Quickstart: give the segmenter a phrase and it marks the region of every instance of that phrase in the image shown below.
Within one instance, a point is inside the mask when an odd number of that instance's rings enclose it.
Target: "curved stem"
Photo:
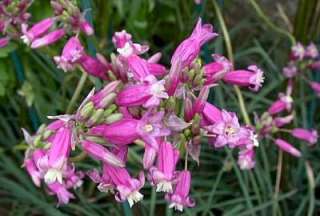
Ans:
[[[82,75],[78,83],[74,93],[68,105],[66,113],[68,113],[68,114],[72,112],[72,109],[80,95],[81,92],[87,79],[88,75],[88,74],[81,69],[80,70],[82,71]]]
[[[285,36],[290,40],[292,46],[293,45],[296,43],[294,36],[291,33],[280,28],[273,23],[264,13],[260,7],[256,2],[255,0],[249,0],[250,3],[253,7],[262,20],[272,29],[276,32]]]
[[[229,60],[233,63],[234,63],[234,59],[231,42],[229,34],[222,15],[218,5],[216,1],[212,1],[215,9],[215,11],[221,27],[225,43]],[[244,120],[247,125],[251,125],[251,122],[247,111],[245,105],[243,97],[240,89],[236,86],[234,86],[235,93],[236,93],[240,108],[240,110],[244,119]]]

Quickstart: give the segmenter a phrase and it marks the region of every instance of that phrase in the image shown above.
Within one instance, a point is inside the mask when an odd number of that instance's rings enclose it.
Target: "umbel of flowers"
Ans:
[[[31,135],[24,129],[25,140],[30,145],[25,154],[24,166],[36,186],[44,186],[49,193],[56,196],[59,204],[65,204],[75,197],[71,190],[80,187],[86,176],[97,184],[97,189],[103,192],[113,194],[118,203],[127,201],[131,207],[144,198],[140,190],[144,186],[146,179],[170,203],[169,207],[181,211],[186,207],[193,207],[195,202],[190,195],[192,174],[187,165],[189,163],[201,164],[201,138],[207,138],[209,144],[216,149],[225,147],[235,149],[238,154],[238,164],[241,169],[252,169],[255,165],[255,149],[259,144],[258,139],[290,122],[293,115],[281,116],[277,114],[291,110],[291,86],[289,85],[286,93],[279,95],[279,98],[257,122],[255,126],[240,124],[236,113],[217,107],[208,101],[208,93],[222,83],[234,85],[258,92],[264,80],[263,71],[254,64],[242,69],[235,69],[233,64],[224,56],[212,53],[212,62],[204,65],[199,56],[202,46],[218,36],[211,24],[203,24],[201,19],[198,20],[191,34],[178,45],[171,58],[171,64],[167,67],[159,63],[162,54],[156,52],[149,59],[141,56],[149,50],[149,46],[134,42],[131,35],[124,30],[115,33],[112,39],[117,54],[110,54],[110,60],[99,54],[95,57],[89,56],[82,45],[79,32],[83,32],[87,35],[93,34],[93,29],[85,20],[73,1],[51,0],[55,15],[29,27],[26,22],[22,24],[19,35],[22,41],[34,49],[49,45],[67,36],[67,41],[60,55],[52,57],[57,66],[67,73],[80,66],[88,74],[99,78],[105,82],[103,88],[99,90],[92,89],[74,113],[49,117],[53,120],[50,124],[41,126],[35,134]],[[142,145],[144,150],[140,172],[136,175],[126,168],[128,152],[132,145]],[[75,154],[89,155],[86,160],[98,160],[102,166],[92,170],[81,170],[74,158]],[[297,128],[292,131],[293,136],[315,144],[317,138],[316,132]],[[296,156],[300,156],[300,152],[284,140],[278,139],[274,143],[284,150]],[[15,1],[6,1],[9,6]]]

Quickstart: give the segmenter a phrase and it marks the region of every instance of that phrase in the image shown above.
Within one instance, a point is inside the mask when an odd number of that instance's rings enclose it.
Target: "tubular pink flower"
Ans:
[[[200,91],[200,92],[196,100],[195,101],[193,108],[193,112],[194,114],[198,113],[202,113],[206,105],[210,90],[211,89],[207,86],[204,86]]]
[[[167,99],[169,95],[165,92],[164,83],[166,81],[162,80],[158,81],[153,75],[148,75],[144,80],[146,81],[143,83],[134,85],[126,87],[126,88],[119,92],[116,99],[116,103],[120,106],[135,106],[142,105],[146,108],[150,108],[158,106],[160,103],[161,99]]]
[[[287,112],[291,111],[292,107],[293,100],[291,96],[288,94],[286,95],[282,93],[279,94],[279,99],[273,103],[271,105],[268,109],[268,113],[271,115],[274,115],[279,113],[285,110],[289,111]]]
[[[143,165],[144,169],[148,170],[151,166],[153,166],[155,159],[156,159],[157,149],[156,149],[153,147],[147,144],[145,145],[145,149],[143,157]]]
[[[282,150],[296,157],[300,157],[301,156],[301,152],[294,147],[289,143],[282,139],[279,138],[275,140],[275,144]]]
[[[52,122],[49,124],[48,123],[47,129],[51,131],[56,131],[65,125],[65,122],[63,120],[57,119],[59,120],[56,120]]]
[[[189,193],[191,184],[191,175],[189,171],[185,170],[180,172],[178,177],[177,180],[177,184],[175,188],[173,193],[168,193],[165,197],[166,200],[171,202],[171,203],[168,208],[175,208],[176,210],[183,211],[184,206],[185,207],[193,207],[195,206],[195,202],[189,197]]]
[[[153,63],[154,64],[159,62],[162,56],[163,55],[159,52],[156,53],[150,57],[149,57],[147,61],[149,62],[147,63]]]
[[[147,144],[156,149],[158,149],[158,145],[157,138],[164,137],[170,135],[171,131],[167,128],[165,126],[162,121],[165,113],[162,111],[156,113],[152,113],[152,111],[147,111],[143,116],[141,120],[139,120],[137,127],[137,132],[142,140]]]
[[[109,142],[114,144],[125,145],[133,143],[134,141],[135,140],[139,138],[139,135],[137,131],[138,124],[139,120],[133,119],[125,119],[125,118],[118,121],[108,125],[105,124],[94,127],[90,130],[90,134],[95,135],[103,136]]]
[[[27,25],[25,24],[22,25],[22,30],[23,34],[21,37],[21,38],[25,44],[29,45],[36,39],[37,39],[44,34],[53,26],[54,22],[54,18],[50,17],[51,18],[46,18],[32,26],[28,31],[27,29]]]
[[[80,26],[79,26],[81,31],[83,32],[88,36],[90,36],[94,34],[94,30],[90,23],[88,22],[84,19],[80,21]]]
[[[32,179],[33,183],[38,187],[40,187],[41,181],[41,175],[34,162],[33,159],[26,159],[24,162],[24,166],[26,169],[28,173]]]
[[[53,182],[55,183],[48,184],[48,188],[49,188],[51,194],[57,196],[59,205],[66,204],[68,204],[70,199],[74,199],[75,198],[73,194],[68,191],[63,184],[57,182]]]
[[[191,121],[194,115],[193,110],[193,105],[191,100],[190,97],[187,96],[184,101],[184,118],[187,122]]]
[[[155,167],[150,168],[149,173],[149,177],[153,185],[156,185],[156,191],[159,192],[163,192],[172,193],[173,191],[173,183],[176,165],[178,161],[179,157],[179,151],[173,147],[171,143],[165,142],[161,142],[159,148],[157,159],[157,166]]]
[[[294,118],[294,115],[292,114],[289,115],[284,117],[277,117],[273,119],[273,122],[276,127],[280,128],[286,125],[287,124],[291,123]]]
[[[199,18],[197,23],[191,35],[182,42],[176,49],[171,59],[171,68],[169,73],[168,82],[168,93],[170,96],[174,95],[176,89],[178,85],[181,72],[184,68],[190,65],[197,57],[200,52],[200,49],[203,44],[219,35],[213,32],[213,26],[209,24],[202,25],[201,17]]]
[[[244,149],[239,152],[238,160],[238,164],[240,168],[240,169],[245,170],[251,169],[255,167],[255,153],[253,149]]]
[[[31,43],[31,48],[36,49],[41,47],[50,45],[54,43],[60,39],[65,35],[65,30],[63,29],[59,29],[52,32],[51,32],[44,36],[40,38],[38,38]]]
[[[107,74],[108,70],[112,69],[110,68],[109,68],[97,59],[88,55],[84,55],[79,59],[79,63],[87,73],[93,76],[98,77],[104,80],[106,80],[108,79]]]
[[[257,91],[261,88],[263,81],[264,83],[264,78],[263,71],[260,69],[255,65],[248,66],[248,70],[237,70],[226,73],[223,78],[223,81],[229,84],[232,84],[237,85],[243,87],[249,87],[249,89],[253,91]]]
[[[130,55],[129,57],[125,58],[125,60],[128,66],[128,77],[131,78],[131,76],[134,80],[138,81],[141,81],[150,74],[148,67],[148,62],[140,57],[136,55]]]
[[[310,43],[305,50],[305,57],[314,59],[318,57],[319,56],[319,52],[315,44],[314,43]]]
[[[215,54],[211,56],[214,58],[214,62],[208,64],[203,67],[205,78],[206,76],[206,80],[205,84],[207,85],[212,84],[217,82],[223,78],[225,74],[231,71],[233,67],[232,63],[226,58],[225,57],[220,55]]]
[[[222,121],[222,114],[221,110],[216,107],[213,105],[207,102],[206,101],[204,108],[202,112],[203,117],[210,123],[213,124]]]
[[[4,38],[0,38],[0,48],[2,48],[8,45],[8,44],[10,40],[8,37],[2,37]]]
[[[298,70],[295,64],[293,63],[289,63],[289,65],[283,68],[283,74],[286,78],[290,78],[294,77],[298,74]]]
[[[298,139],[306,141],[310,143],[311,145],[315,145],[318,139],[318,134],[316,130],[312,129],[313,130],[309,130],[302,128],[296,128],[291,131],[291,135]]]
[[[108,176],[109,176],[112,183],[117,191],[115,197],[118,202],[123,202],[127,200],[131,208],[135,203],[136,203],[142,200],[143,196],[139,191],[143,186],[145,182],[145,178],[143,172],[140,172],[139,177],[139,179],[132,178],[129,174],[127,170],[124,168],[114,167],[110,165],[105,164],[105,170],[104,170]]]
[[[320,83],[318,82],[310,81],[309,84],[310,86],[317,95],[318,96],[320,97]]]
[[[95,143],[90,141],[85,140],[83,141],[82,142],[82,146],[83,150],[89,154],[92,157],[97,160],[100,160],[111,165],[116,166],[123,167],[125,166],[124,162],[106,148],[101,145]]]
[[[305,49],[301,43],[298,43],[292,47],[291,50],[290,58],[293,60],[302,60],[304,58],[305,54]]]
[[[150,73],[151,74],[157,77],[161,77],[165,75],[167,72],[166,68],[163,65],[155,63],[150,63],[148,62],[147,66]]]
[[[121,82],[119,81],[113,81],[108,84],[101,90],[95,94],[91,97],[90,96],[90,101],[92,101],[93,102],[96,109],[105,108],[109,103],[113,96],[113,95],[115,96],[116,91],[119,87]]]
[[[81,44],[81,43],[77,37],[71,37],[65,45],[63,49],[62,54],[61,56],[55,56],[54,59],[55,63],[59,66],[56,66],[61,69],[65,72],[70,71],[74,69],[75,65],[84,54],[84,48]]]
[[[53,182],[57,181],[60,183],[62,183],[63,174],[67,168],[67,161],[71,150],[72,140],[72,131],[69,126],[65,125],[65,126],[57,130],[56,134],[55,134],[50,147],[46,155],[39,160],[38,161],[38,166],[45,172],[44,179],[47,184],[53,183]]]

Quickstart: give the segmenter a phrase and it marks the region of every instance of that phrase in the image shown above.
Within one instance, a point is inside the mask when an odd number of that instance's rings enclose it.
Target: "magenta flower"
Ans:
[[[102,109],[109,105],[112,100],[114,99],[116,90],[118,89],[120,85],[120,81],[113,81],[108,84],[102,89],[91,97],[90,96],[90,101],[92,101],[93,102],[96,109]]]
[[[112,36],[112,41],[113,43],[116,48],[123,48],[127,42],[131,42],[132,36],[132,35],[128,33],[124,30],[120,31],[122,32],[115,32],[113,38]]]
[[[203,117],[211,124],[213,124],[222,121],[222,114],[221,110],[216,107],[213,105],[207,102],[206,101],[204,108],[202,112]]]
[[[102,136],[109,142],[114,144],[125,145],[133,143],[135,140],[139,138],[139,134],[137,131],[138,124],[139,120],[133,119],[127,119],[125,118],[123,119],[108,125],[105,124],[96,126],[94,127],[90,130],[90,134],[95,135]]]
[[[166,68],[162,65],[161,64],[153,63],[148,62],[147,67],[150,73],[151,74],[157,77],[161,77],[165,75],[167,72]]]
[[[255,153],[253,149],[253,148],[251,149],[244,149],[239,152],[238,160],[238,164],[240,168],[240,169],[245,170],[251,169],[255,167]]]
[[[49,124],[48,123],[47,130],[53,131],[56,131],[62,127],[64,127],[65,123],[65,121],[58,119],[54,121]]]
[[[239,125],[238,119],[235,113],[228,112],[224,110],[222,110],[221,115],[222,119],[212,125],[207,126],[206,129],[211,133],[216,136],[216,138],[214,142],[214,146],[217,148],[222,147],[228,144],[231,145],[236,145],[239,139],[242,132],[247,132],[242,130],[241,131],[240,123]]]
[[[308,142],[312,145],[316,144],[316,143],[318,139],[318,134],[316,130],[309,130],[302,128],[296,128],[291,131],[291,135],[301,140],[307,141]]]
[[[158,63],[160,60],[162,56],[163,55],[159,52],[158,52],[154,54],[150,57],[149,57],[147,61],[149,62],[147,63]]]
[[[24,166],[26,169],[28,173],[32,179],[33,183],[38,187],[40,187],[41,181],[41,175],[38,169],[37,168],[35,163],[32,158],[30,159],[26,159],[24,162]]]
[[[310,86],[317,95],[318,96],[320,97],[320,83],[318,82],[310,81],[309,84]]]
[[[291,78],[296,76],[298,72],[298,70],[296,66],[292,61],[290,64],[289,62],[289,65],[283,68],[283,75],[287,78]]]
[[[52,17],[44,19],[43,20],[35,24],[28,30],[27,31],[27,26],[26,24],[22,24],[22,30],[23,36],[22,34],[21,38],[25,44],[29,45],[36,39],[37,39],[47,32],[53,26],[54,22],[54,18],[50,18]]]
[[[157,163],[156,167],[154,167],[150,168],[149,173],[149,177],[153,185],[156,185],[156,191],[159,192],[164,191],[162,192],[172,193],[173,191],[172,187],[173,183],[176,165],[178,161],[179,157],[179,151],[173,147],[171,143],[165,142],[161,142],[160,145],[157,158]]]
[[[121,91],[120,91],[118,95],[117,94],[116,103],[120,106],[135,106],[142,105],[146,108],[150,108],[158,106],[160,103],[161,99],[167,99],[169,95],[165,92],[164,83],[166,81],[162,80],[158,81],[153,75],[150,75],[145,78],[144,83],[128,86]]]
[[[301,156],[301,152],[289,143],[286,141],[282,139],[279,138],[275,140],[275,144],[282,150],[296,157],[300,157]]]
[[[290,94],[286,94],[280,93],[279,95],[279,99],[272,103],[270,107],[268,108],[268,112],[270,115],[274,115],[279,113],[285,110],[289,111],[287,112],[291,111],[292,107],[293,100]]]
[[[153,167],[154,161],[155,161],[158,149],[151,146],[147,144],[145,144],[145,149],[143,157],[143,165],[144,169],[148,170],[152,165]]]
[[[194,114],[198,113],[202,113],[205,107],[207,102],[205,101],[207,101],[210,90],[211,89],[207,86],[204,86],[200,91],[198,96],[194,103],[193,108],[193,112]]]
[[[0,48],[2,48],[8,45],[8,44],[10,40],[8,37],[2,37],[4,38],[0,38]]]
[[[141,81],[145,79],[150,73],[148,67],[148,62],[137,55],[131,55],[128,57],[123,59],[127,65],[128,67],[128,72],[127,76],[130,78],[132,78],[137,81]]]
[[[75,198],[73,194],[69,192],[63,184],[56,182],[48,184],[48,187],[50,191],[50,194],[55,195],[57,196],[59,205],[66,204],[68,204],[70,199],[74,199]]]
[[[305,50],[302,44],[300,43],[298,43],[291,48],[291,52],[290,56],[292,60],[302,60],[304,58],[305,54]]]
[[[72,140],[72,130],[69,126],[65,125],[65,126],[57,130],[56,134],[55,134],[50,147],[48,150],[47,154],[38,161],[38,165],[40,169],[44,171],[44,179],[47,184],[53,183],[53,182],[57,181],[62,184],[63,173],[66,171],[68,158],[71,150]]]
[[[71,37],[65,45],[63,49],[62,54],[61,56],[56,56],[55,55],[54,60],[58,66],[57,67],[61,69],[65,72],[70,71],[74,69],[75,65],[84,54],[84,48],[81,44],[81,43],[77,37]]]
[[[280,128],[287,124],[291,123],[294,118],[294,116],[295,115],[291,114],[290,115],[282,117],[277,117],[273,119],[273,122],[276,127]]]
[[[80,22],[79,26],[81,31],[85,33],[88,36],[90,36],[94,34],[94,30],[90,23],[88,22],[83,18]]]
[[[172,193],[167,194],[165,198],[166,200],[171,202],[171,203],[168,208],[175,208],[176,210],[183,211],[184,206],[185,207],[193,207],[195,206],[195,202],[189,197],[189,193],[191,184],[191,175],[189,171],[185,170],[180,172],[178,177],[177,179],[177,183],[175,187],[174,192]]]
[[[223,78],[223,81],[229,84],[232,84],[237,85],[243,87],[250,87],[248,88],[253,91],[257,91],[261,88],[263,81],[264,83],[264,78],[263,71],[255,65],[250,65],[247,70],[237,70],[226,73]]]
[[[83,141],[82,142],[82,146],[83,150],[89,154],[92,157],[97,160],[100,160],[111,165],[116,166],[123,167],[125,166],[124,162],[106,148],[101,145],[95,143],[90,141],[85,140]]]
[[[305,50],[305,57],[314,59],[318,57],[319,56],[319,52],[315,44],[314,43],[310,43]]]
[[[54,31],[49,33],[46,35],[40,38],[38,38],[31,43],[31,48],[36,49],[41,47],[50,45],[54,43],[60,39],[65,35],[65,30],[63,29],[58,29]]]
[[[165,113],[162,111],[154,113],[151,112],[153,111],[147,111],[143,116],[141,120],[139,120],[137,127],[137,133],[138,133],[140,137],[146,144],[151,146],[156,149],[158,149],[158,145],[157,138],[164,137],[170,135],[171,131],[167,128],[164,126],[163,121],[162,122]]]
[[[230,72],[232,70],[233,66],[231,62],[223,56],[216,54],[212,55],[214,62],[208,64],[203,67],[205,78],[206,76],[206,80],[205,84],[207,85],[215,83],[222,79],[226,73]]]
[[[213,32],[213,26],[209,24],[202,25],[201,17],[199,18],[197,23],[191,35],[182,42],[176,49],[171,59],[171,68],[169,73],[168,82],[168,93],[170,96],[174,94],[178,85],[181,72],[184,68],[188,66],[196,59],[200,52],[200,49],[203,44],[217,36],[217,34]]]
[[[102,79],[107,80],[108,79],[107,74],[108,70],[111,70],[111,68],[109,68],[104,64],[97,59],[88,55],[84,55],[79,59],[79,63],[87,73],[93,76],[98,77]]]
[[[143,196],[139,191],[144,185],[145,181],[145,178],[143,172],[140,172],[139,177],[139,179],[132,178],[129,174],[127,170],[124,168],[115,167],[110,165],[105,164],[105,168],[104,172],[108,175],[117,192],[115,196],[116,200],[120,202],[123,202],[127,200],[131,208],[135,203],[136,203],[142,200]]]

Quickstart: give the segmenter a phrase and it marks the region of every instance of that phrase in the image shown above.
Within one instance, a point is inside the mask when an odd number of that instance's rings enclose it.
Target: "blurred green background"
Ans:
[[[291,44],[289,35],[306,44],[310,41],[319,42],[320,22],[320,1],[314,0],[203,0],[200,5],[196,5],[193,0],[80,0],[79,4],[93,23],[96,34],[89,38],[83,38],[92,54],[99,52],[108,57],[114,50],[111,40],[113,32],[124,29],[133,35],[134,41],[149,43],[151,54],[160,52],[164,55],[160,62],[167,65],[175,48],[191,31],[198,17],[202,17],[204,21],[212,24],[220,35],[215,41],[207,44],[202,51],[201,55],[206,62],[210,61],[212,52],[227,55],[225,43],[215,5],[219,8],[230,35],[236,67],[243,67],[254,62],[264,69],[266,76],[265,84],[259,94],[242,91],[252,120],[254,111],[260,115],[285,87],[281,73],[282,67],[287,63]],[[156,215],[174,215],[178,213],[169,210],[161,194],[156,194],[148,184],[142,191],[145,196],[144,200],[130,209],[114,201],[113,196],[100,193],[90,181],[85,181],[84,186],[76,191],[76,199],[67,205],[56,208],[55,198],[46,194],[44,190],[35,187],[25,171],[21,168],[25,146],[22,142],[21,126],[33,132],[40,124],[48,121],[46,116],[64,113],[78,81],[81,75],[79,71],[67,73],[57,69],[52,61],[52,56],[58,55],[65,41],[59,44],[38,50],[32,50],[20,43],[12,43],[7,47],[0,50],[0,215]],[[274,192],[276,177],[278,149],[271,143],[263,142],[257,150],[257,167],[252,171],[240,171],[236,165],[232,153],[224,150],[214,150],[203,143],[199,167],[193,162],[190,168],[193,175],[191,195],[196,199],[197,206],[192,209],[186,209],[181,215],[266,215],[320,215],[320,153],[318,145],[310,150],[304,143],[294,142],[304,153],[304,157],[298,160],[285,155],[279,195],[275,197]],[[296,89],[295,109],[296,113],[295,126],[319,128],[319,101],[302,81]],[[239,113],[237,99],[232,88],[222,85],[210,92],[210,101],[219,106]],[[33,23],[52,15],[49,0],[35,0],[30,10]],[[136,171],[141,168],[138,155],[141,150],[133,149],[129,156],[130,169]],[[83,97],[94,85],[98,87],[102,84],[91,78]],[[88,169],[98,165],[94,163],[80,163],[81,168]],[[314,80],[320,81],[319,73],[307,74]],[[308,176],[306,161],[308,161],[313,171],[309,170]]]

